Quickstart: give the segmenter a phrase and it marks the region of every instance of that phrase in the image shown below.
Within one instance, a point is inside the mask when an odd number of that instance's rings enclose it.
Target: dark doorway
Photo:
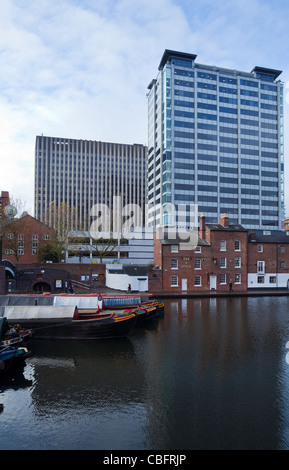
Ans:
[[[48,283],[44,282],[38,282],[34,284],[33,288],[33,292],[40,293],[47,292],[51,292],[51,287]]]

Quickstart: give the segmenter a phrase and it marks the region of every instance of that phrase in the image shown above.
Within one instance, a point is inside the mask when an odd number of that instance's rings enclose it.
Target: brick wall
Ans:
[[[33,252],[33,248],[39,248],[41,245],[54,242],[56,239],[54,230],[39,221],[30,215],[27,215],[10,223],[3,228],[3,235],[2,258],[11,261],[13,264],[18,263],[24,264],[37,262],[37,256]],[[18,260],[15,254],[9,254],[10,250],[17,251],[22,248],[24,254],[19,255]],[[22,240],[18,240],[20,236]]]
[[[201,216],[199,233],[202,238],[200,246],[195,250],[186,250],[182,249],[172,241],[163,243],[161,240],[155,240],[155,265],[162,266],[157,278],[149,277],[149,290],[153,291],[160,290],[179,293],[185,291],[193,293],[211,291],[214,287],[218,291],[229,291],[231,282],[233,291],[243,291],[247,289],[247,231],[239,227],[235,228],[229,226],[229,220],[224,214],[216,230],[209,228],[205,223],[205,218]]]

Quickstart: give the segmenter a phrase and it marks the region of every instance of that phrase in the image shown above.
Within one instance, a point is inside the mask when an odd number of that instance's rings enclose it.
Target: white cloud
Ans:
[[[156,76],[159,63],[165,48],[198,54],[198,62],[250,71],[256,65],[283,69],[287,55],[287,29],[288,7],[286,1],[248,0],[139,0],[34,0],[1,0],[0,33],[0,123],[1,127],[0,144],[1,161],[6,160],[0,175],[0,190],[8,190],[16,196],[23,195],[29,206],[33,207],[34,151],[35,137],[39,134],[127,143],[146,143],[147,137],[146,92],[148,83]],[[284,81],[289,80],[289,68],[282,75]]]

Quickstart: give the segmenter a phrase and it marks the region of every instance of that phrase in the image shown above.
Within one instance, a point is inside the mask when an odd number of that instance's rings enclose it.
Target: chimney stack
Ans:
[[[200,238],[204,240],[206,237],[206,226],[204,213],[201,213],[200,216],[200,225],[199,234]]]
[[[219,224],[220,224],[225,227],[229,227],[229,218],[226,213],[220,215],[222,216],[219,219]]]
[[[256,235],[255,230],[251,229],[253,230],[250,230],[249,236],[249,240],[252,242],[256,242]]]

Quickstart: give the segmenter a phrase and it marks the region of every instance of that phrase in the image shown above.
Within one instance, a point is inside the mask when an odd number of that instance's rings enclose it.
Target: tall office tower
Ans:
[[[281,228],[284,217],[284,158],[283,125],[283,83],[277,79],[282,72],[257,66],[249,73],[195,63],[197,55],[165,50],[160,63],[157,78],[151,81],[148,87],[148,225],[172,224],[173,214],[169,209],[176,210],[176,222],[178,226],[178,206],[185,205],[181,210],[186,214],[185,224],[190,225],[189,204],[197,204],[199,213],[205,212],[207,222],[217,223],[221,213],[227,213],[232,223],[241,224],[247,228],[269,230]]]
[[[147,149],[144,145],[135,144],[131,145],[127,144],[112,143],[41,136],[37,136],[35,150],[35,217],[41,221],[54,225],[51,219],[51,212],[49,208],[51,204],[58,207],[63,203],[75,214],[72,218],[68,217],[70,229],[88,230],[90,226],[90,220],[89,215],[92,207],[96,204],[103,204],[112,212],[115,196],[121,197],[121,209],[130,204],[135,204],[140,207],[143,214],[143,222],[145,215],[146,168],[146,157]]]

